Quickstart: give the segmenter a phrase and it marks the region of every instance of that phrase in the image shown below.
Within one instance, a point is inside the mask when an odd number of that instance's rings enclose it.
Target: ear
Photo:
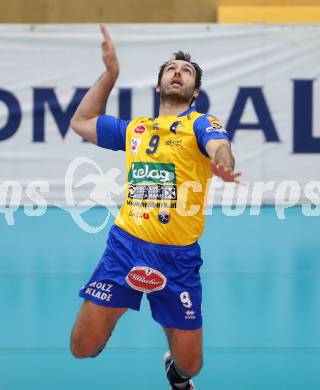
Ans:
[[[156,87],[156,92],[159,93],[160,93],[160,87],[158,84]]]
[[[195,89],[193,93],[193,97],[196,98],[199,96],[200,90],[199,89]]]

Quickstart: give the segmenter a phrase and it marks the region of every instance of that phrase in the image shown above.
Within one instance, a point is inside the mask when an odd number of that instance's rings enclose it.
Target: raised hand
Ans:
[[[115,49],[112,42],[109,32],[106,26],[107,25],[101,24],[100,27],[101,31],[103,35],[102,49],[103,57],[103,61],[107,69],[111,76],[112,76],[117,79],[119,72],[119,66]]]
[[[240,182],[237,178],[242,174],[239,172],[235,172],[231,169],[227,168],[222,165],[216,164],[215,162],[211,161],[211,167],[213,175],[220,177],[220,178],[226,182],[234,182],[239,184]]]

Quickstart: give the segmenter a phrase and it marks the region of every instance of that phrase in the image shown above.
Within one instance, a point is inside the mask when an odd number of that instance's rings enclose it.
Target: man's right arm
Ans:
[[[107,70],[101,75],[97,81],[84,96],[70,122],[72,129],[78,134],[86,140],[95,144],[98,142],[96,129],[98,117],[105,113],[108,98],[117,79],[119,72],[119,68],[116,53],[109,34],[105,26],[101,25],[101,29],[104,39],[102,43],[103,60]]]

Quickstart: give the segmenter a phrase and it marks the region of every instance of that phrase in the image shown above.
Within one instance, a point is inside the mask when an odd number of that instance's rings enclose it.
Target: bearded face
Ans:
[[[195,84],[196,72],[193,66],[189,62],[181,60],[173,60],[168,63],[165,68],[161,79],[160,86],[157,87],[157,91],[160,92],[160,99],[163,101],[170,101],[174,103],[190,103],[193,98],[198,96],[199,90],[195,88]]]

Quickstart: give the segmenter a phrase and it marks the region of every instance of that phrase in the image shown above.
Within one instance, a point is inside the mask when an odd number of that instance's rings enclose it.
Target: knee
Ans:
[[[191,359],[185,360],[180,363],[179,367],[182,372],[182,373],[184,376],[193,377],[200,373],[203,363],[202,358],[195,358]]]
[[[81,343],[81,340],[77,338],[72,336],[71,339],[70,348],[72,355],[76,358],[83,358],[88,357],[90,356],[89,351],[88,349],[84,348],[83,343]]]
[[[99,355],[102,350],[104,349],[104,344],[102,347],[96,348],[96,347],[84,342],[80,339],[76,337],[72,336],[71,339],[70,349],[72,354],[75,358],[87,358],[89,357],[94,358]]]

